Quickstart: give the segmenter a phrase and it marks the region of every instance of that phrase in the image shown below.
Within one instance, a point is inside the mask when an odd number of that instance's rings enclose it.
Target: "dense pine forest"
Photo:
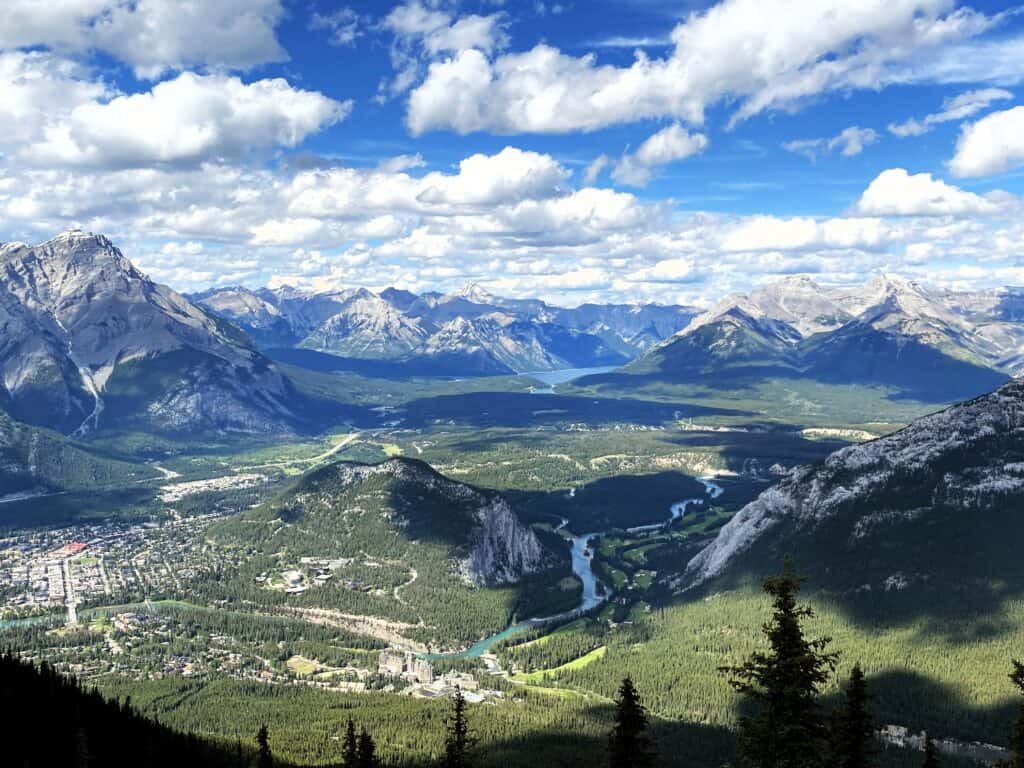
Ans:
[[[139,703],[113,685],[105,690],[85,689],[44,662],[38,665],[9,653],[0,659],[0,719],[18,738],[8,742],[13,765],[29,768],[56,765],[161,768],[165,766],[286,766],[292,763],[274,757],[277,745],[288,755],[302,754],[301,763],[366,768],[385,766],[436,766],[446,768],[534,765],[606,764],[612,768],[733,764],[742,768],[856,768],[971,764],[940,752],[928,738],[922,751],[893,749],[879,739],[873,708],[874,692],[859,663],[854,664],[838,698],[827,699],[821,694],[834,674],[841,654],[830,638],[809,636],[805,624],[816,616],[812,607],[799,601],[802,580],[787,559],[781,573],[764,581],[772,612],[763,627],[764,643],[741,663],[717,668],[743,699],[736,729],[706,729],[653,718],[632,678],[623,678],[611,702],[595,700],[590,710],[550,697],[555,691],[521,698],[511,719],[505,707],[470,706],[458,688],[452,700],[423,702],[383,695],[319,698],[292,687],[267,695],[256,685],[227,680],[184,684],[169,680],[123,686],[137,692]],[[1020,694],[1014,721],[1006,724],[1009,749],[999,768],[1020,768],[1024,763],[1024,664],[1012,660],[1009,678]],[[161,723],[160,712],[170,713],[173,726]],[[296,748],[298,743],[322,745],[310,751]]]

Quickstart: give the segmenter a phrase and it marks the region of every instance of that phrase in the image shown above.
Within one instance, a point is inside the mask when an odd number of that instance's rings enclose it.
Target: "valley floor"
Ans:
[[[0,643],[49,661],[169,724],[224,740],[247,739],[266,720],[279,755],[304,766],[337,761],[337,735],[349,715],[372,728],[385,757],[400,765],[423,765],[440,755],[445,695],[455,683],[472,691],[481,765],[523,765],[523,751],[547,749],[564,765],[589,765],[603,753],[612,696],[624,673],[632,675],[654,716],[664,765],[718,765],[731,754],[738,701],[717,669],[756,649],[766,604],[754,585],[697,597],[675,595],[672,577],[736,510],[794,465],[818,460],[842,444],[886,432],[937,405],[889,400],[883,391],[775,387],[713,396],[697,389],[650,392],[628,399],[582,382],[543,389],[523,377],[491,381],[384,383],[344,383],[377,410],[373,420],[338,426],[319,438],[282,442],[215,438],[190,446],[147,435],[96,435],[91,448],[148,460],[149,476],[126,487],[75,490],[48,499],[10,499],[0,509],[0,606]],[[212,532],[287,489],[304,473],[333,461],[380,461],[393,455],[421,459],[449,478],[504,493],[525,523],[554,542],[564,535],[603,531],[587,544],[601,598],[585,616],[500,635],[484,655],[430,656],[432,683],[388,668],[381,653],[463,648],[528,616],[556,614],[578,604],[581,585],[567,567],[521,589],[477,589],[455,596],[451,605],[474,605],[470,613],[423,602],[436,577],[430,569],[348,551],[326,558],[259,559],[243,539],[229,545]],[[993,631],[961,641],[981,624],[969,611],[940,627],[925,614],[905,623],[865,624],[827,595],[818,595],[815,629],[844,652],[840,672],[861,660],[876,690],[879,721],[956,739],[1002,744],[1010,693],[1003,667],[1015,648],[1024,647],[1024,614],[1018,597],[1009,598],[983,620]],[[704,495],[703,476],[714,476],[724,490],[661,529],[676,503]],[[308,388],[335,388],[342,377],[309,376]],[[896,750],[893,766],[908,759]]]

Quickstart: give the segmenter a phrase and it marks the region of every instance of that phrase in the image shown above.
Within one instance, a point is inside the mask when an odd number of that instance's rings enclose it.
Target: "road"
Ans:
[[[288,461],[275,462],[256,465],[248,465],[244,467],[240,467],[237,471],[267,468],[280,468],[289,467],[298,464],[307,464],[316,465],[328,459],[339,452],[359,438],[360,433],[359,431],[348,434],[335,445],[326,451],[318,455],[308,459],[299,459]]]
[[[78,623],[77,608],[77,600],[74,591],[73,581],[71,577],[70,568],[70,558],[66,558],[61,561],[62,578],[64,583],[65,603],[67,611],[67,618],[66,622],[68,626],[76,626]]]

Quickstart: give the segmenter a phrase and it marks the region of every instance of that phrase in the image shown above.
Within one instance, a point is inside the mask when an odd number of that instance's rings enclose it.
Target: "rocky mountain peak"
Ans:
[[[105,236],[72,229],[38,245],[4,249],[0,269],[0,291],[3,295],[7,334],[0,346],[0,382],[18,419],[80,433],[100,427],[116,407],[110,400],[128,402],[129,397],[118,392],[143,392],[150,385],[145,370],[170,371],[181,379],[173,391],[154,385],[144,410],[131,415],[151,425],[158,422],[170,429],[213,424],[250,431],[282,431],[291,414],[283,401],[291,394],[288,383],[248,343],[245,337],[169,288],[152,282]],[[129,384],[127,376],[142,377]],[[181,361],[190,361],[186,371]]]
[[[948,343],[959,345],[970,345],[971,330],[965,322],[935,296],[917,282],[891,275],[883,275],[869,282],[860,294],[863,305],[858,313],[858,322],[881,330],[892,331],[919,339],[938,346]]]
[[[123,292],[134,286],[150,285],[148,278],[131,263],[105,236],[78,230],[70,230],[36,246],[22,245],[6,248],[3,253],[4,258],[0,266],[5,284],[30,306],[55,314],[65,311],[66,306],[96,295]]]
[[[756,308],[762,315],[791,324],[804,337],[820,332],[833,330],[851,319],[850,314],[823,288],[807,275],[792,275],[752,291],[747,298],[747,304]]]
[[[474,303],[483,304],[489,304],[494,303],[496,297],[485,289],[477,282],[470,282],[463,286],[457,293],[458,296]]]

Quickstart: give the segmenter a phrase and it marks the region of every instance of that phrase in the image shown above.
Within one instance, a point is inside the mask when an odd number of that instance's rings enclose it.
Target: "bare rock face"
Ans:
[[[712,542],[689,562],[681,583],[693,587],[723,573],[757,545],[781,539],[783,546],[826,530],[832,552],[870,552],[880,544],[899,540],[922,541],[940,534],[909,534],[904,526],[924,521],[936,526],[949,519],[971,526],[977,515],[1017,509],[1024,498],[1024,382],[1015,379],[994,392],[922,418],[886,437],[841,449],[816,466],[799,467],[736,514]]]
[[[429,335],[417,319],[407,317],[381,298],[365,290],[358,292],[343,304],[337,313],[326,320],[301,343],[303,347],[350,357],[369,359],[390,359],[399,358],[415,350]]]
[[[500,584],[516,582],[524,576],[543,570],[551,564],[548,554],[534,533],[520,522],[504,499],[493,500],[478,510],[479,525],[473,533],[471,553],[464,563],[464,571],[470,580],[478,584]]]
[[[106,237],[72,230],[37,246],[15,243],[0,246],[0,380],[7,409],[18,419],[81,435],[106,425],[117,417],[127,425],[174,429],[219,429],[260,432],[290,430],[296,419],[287,403],[292,393],[288,382],[236,329],[141,273]]]

